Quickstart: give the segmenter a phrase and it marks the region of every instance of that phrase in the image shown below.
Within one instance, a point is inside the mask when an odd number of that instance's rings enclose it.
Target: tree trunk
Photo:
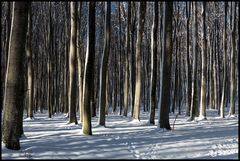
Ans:
[[[190,6],[190,2],[186,2],[186,8],[187,24],[186,23],[187,31],[186,39],[187,47],[187,60],[186,67],[187,71],[186,69],[187,79],[187,92],[186,92],[187,94],[186,101],[187,99],[186,104],[187,107],[186,112],[186,116],[190,116],[190,112],[191,100],[191,72],[190,57],[190,53],[189,36],[189,28]]]
[[[28,10],[31,3],[25,2],[13,2],[13,11],[12,26],[10,35],[10,39],[9,56],[7,68],[5,85],[6,89],[5,88],[3,119],[3,128],[2,135],[3,133],[2,139],[5,144],[6,148],[16,150],[20,150],[20,144],[19,139],[23,131],[20,131],[22,123],[19,121],[22,121],[23,106],[24,90],[24,75],[23,71],[24,71],[23,67],[25,48],[27,30],[28,18]]]
[[[210,97],[209,99],[210,109],[214,109],[214,85],[213,70],[213,60],[214,62],[213,55],[213,38],[211,43],[211,38],[213,34],[211,32],[210,37],[208,42],[209,42],[210,53],[210,57],[209,70],[209,85],[210,87],[209,91],[210,89],[209,94],[210,92],[209,97]]]
[[[99,104],[99,125],[104,126],[105,126],[105,119],[106,93],[106,88],[107,82],[106,78],[107,70],[108,60],[110,49],[110,32],[111,23],[110,25],[111,17],[111,2],[106,2],[105,7],[105,28],[105,42],[101,65],[100,72],[100,87]]]
[[[48,110],[48,117],[51,118],[52,116],[52,103],[51,105],[52,99],[51,95],[52,91],[51,93],[52,89],[51,91],[52,87],[51,89],[52,83],[52,63],[51,56],[52,58],[51,54],[52,48],[51,44],[52,38],[52,11],[51,2],[49,2],[49,7],[50,7],[49,11],[50,15],[49,13],[50,19],[49,25],[48,40],[48,54],[47,63],[48,79],[48,87],[47,94],[48,92],[47,96]]]
[[[78,18],[77,23],[77,41],[76,39],[77,43],[77,56],[78,72],[78,81],[79,85],[78,83],[79,97],[79,117],[80,115],[79,121],[82,122],[83,120],[83,103],[82,99],[83,83],[82,64],[81,59],[81,51],[80,47],[81,45],[79,41],[80,37],[80,32],[81,16],[82,2],[80,2],[80,7],[78,9],[79,17],[76,18]]]
[[[136,17],[134,13],[134,16],[131,17],[134,17],[134,20],[132,20],[131,27],[131,64],[130,62],[131,68],[130,66],[131,70],[130,69],[131,73],[131,80],[130,78],[131,82],[131,96],[130,94],[131,98],[131,116],[133,117],[134,112],[134,108],[135,92],[136,76],[135,58],[134,49],[134,37],[135,25]],[[132,12],[135,12],[135,2],[133,2]]]
[[[128,70],[129,67],[128,62],[129,64],[128,60],[128,56],[130,52],[130,32],[131,16],[131,2],[128,2],[128,17],[126,32],[127,32],[126,37],[126,44],[125,65],[125,73],[124,90],[124,111],[123,115],[126,116],[127,116],[128,110],[128,101],[129,87],[128,80],[129,74]]]
[[[233,115],[235,114],[235,110],[236,94],[236,88],[237,90],[236,86],[235,71],[235,61],[236,49],[235,51],[236,45],[235,39],[236,31],[236,5],[235,3],[237,2],[231,2],[233,6],[232,9],[233,7],[232,14],[233,12],[232,19],[233,17],[232,22],[231,39],[232,44],[231,51],[231,79],[230,77],[231,81],[231,84],[230,89],[231,87],[230,96],[230,108],[229,115]]]
[[[155,124],[155,120],[154,122],[155,117],[156,101],[156,85],[157,71],[156,67],[157,63],[157,38],[158,20],[158,2],[154,2],[154,19],[152,27],[151,46],[151,74],[150,91],[150,118],[149,123],[151,124]]]
[[[224,53],[223,58],[224,68],[223,75],[224,73],[223,80],[223,84],[222,95],[220,109],[220,115],[223,119],[225,117],[224,112],[224,106],[225,108],[227,89],[226,90],[227,82],[227,37],[226,33],[227,27],[227,3],[229,2],[225,2],[224,11],[225,14],[223,34],[223,55]]]
[[[158,128],[164,128],[168,130],[170,130],[171,129],[169,121],[170,98],[171,75],[172,53],[172,45],[173,47],[172,38],[172,27],[173,7],[173,2],[164,2],[164,11],[163,9],[164,14],[163,23],[164,23],[163,32],[163,50],[162,61],[161,84],[160,104],[159,111]]]
[[[91,118],[91,91],[95,89],[91,88],[93,87],[94,81],[94,70],[95,50],[95,2],[91,2],[93,1],[89,2],[88,3],[89,8],[88,19],[88,36],[86,58],[85,63],[83,91],[83,101],[84,109],[83,122],[83,126],[82,131],[83,129],[83,134],[88,135],[92,135]]]
[[[193,33],[192,37],[193,41],[193,65],[192,70],[193,68],[192,83],[192,98],[191,105],[190,116],[190,120],[194,120],[194,119],[197,114],[198,105],[197,94],[198,94],[197,87],[197,11],[196,13],[197,7],[197,2],[193,2]]]
[[[136,66],[137,70],[136,77],[135,94],[134,109],[134,113],[133,118],[136,119],[140,120],[140,105],[141,99],[140,101],[141,95],[141,81],[142,76],[141,63],[141,46],[143,34],[145,18],[146,8],[146,2],[140,2],[139,10],[138,23],[137,35],[136,50]]]
[[[69,122],[77,124],[76,111],[77,98],[76,96],[77,80],[77,76],[76,72],[77,68],[77,58],[76,47],[77,25],[77,3],[75,2],[71,2],[71,28],[70,43],[69,62],[69,84],[68,94],[69,118]]]
[[[206,108],[207,104],[206,99],[206,91],[207,75],[207,59],[206,42],[206,27],[205,23],[206,11],[205,12],[206,7],[206,3],[204,0],[203,4],[202,13],[201,12],[203,19],[202,18],[203,31],[203,35],[202,44],[203,42],[202,49],[202,73],[201,88],[201,92],[200,109],[200,119],[206,119]]]
[[[32,17],[31,6],[29,7],[28,16],[28,28],[26,44],[26,50],[27,66],[28,66],[27,68],[28,90],[28,108],[27,117],[33,118],[33,100],[34,86],[33,87],[34,80],[33,82],[34,78],[33,73],[32,50],[31,44],[32,40],[32,34],[31,36],[32,28]]]

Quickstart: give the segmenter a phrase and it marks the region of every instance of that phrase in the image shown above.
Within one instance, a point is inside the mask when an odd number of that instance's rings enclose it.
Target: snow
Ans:
[[[113,114],[106,115],[106,127],[98,126],[98,117],[92,118],[92,128],[93,136],[88,136],[82,134],[82,123],[76,125],[72,123],[70,124],[64,114],[59,113],[49,120],[47,112],[34,114],[34,119],[24,119],[24,136],[20,140],[22,148],[18,151],[6,149],[2,142],[2,159],[185,159],[189,158],[202,159],[238,159],[238,113],[234,117],[218,118],[216,110],[207,110],[207,120],[198,120],[198,117],[193,121],[188,121],[184,115],[178,115],[173,130],[169,131],[164,129],[157,129],[157,119],[155,119],[155,125],[150,125],[148,121],[149,113],[144,111],[140,116],[140,121],[132,120],[130,116],[126,117]],[[171,128],[175,118],[176,114],[170,114],[170,120]]]

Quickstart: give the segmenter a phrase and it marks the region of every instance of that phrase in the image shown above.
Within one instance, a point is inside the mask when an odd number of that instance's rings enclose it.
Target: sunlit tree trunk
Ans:
[[[142,76],[141,59],[141,46],[143,34],[144,25],[145,19],[146,7],[146,3],[147,2],[143,1],[141,2],[140,3],[138,17],[138,25],[137,34],[136,51],[136,66],[137,70],[136,77],[135,94],[134,109],[134,113],[133,118],[136,119],[140,120],[140,105],[141,99],[140,101],[141,95],[141,82]]]
[[[77,55],[78,77],[78,83],[79,97],[78,101],[79,107],[79,117],[80,115],[79,121],[82,122],[83,120],[83,109],[82,98],[83,82],[83,77],[82,68],[81,53],[81,49],[80,47],[81,45],[79,41],[80,37],[80,30],[81,16],[82,2],[78,2],[80,3],[80,7],[79,5],[78,10],[79,16],[76,18],[78,19],[77,22],[77,41],[76,39],[77,43]]]
[[[203,35],[202,44],[203,42],[202,49],[202,68],[201,75],[202,73],[201,87],[200,110],[200,116],[198,116],[202,119],[206,119],[206,108],[207,104],[206,99],[206,92],[207,76],[207,59],[206,42],[206,26],[205,21],[206,13],[205,8],[206,10],[206,3],[204,0],[203,4],[202,13],[201,13],[203,18],[202,21],[203,31]]]
[[[26,50],[27,66],[28,66],[27,69],[28,88],[28,106],[27,110],[28,108],[27,116],[31,118],[33,118],[33,101],[34,85],[33,87],[34,81],[33,82],[34,78],[33,71],[32,49],[31,45],[32,39],[32,14],[31,7],[29,7],[28,16],[28,28],[26,44]]]
[[[77,81],[77,76],[76,72],[77,68],[77,60],[76,45],[77,27],[77,3],[75,2],[71,2],[71,28],[70,43],[69,62],[69,84],[68,94],[69,118],[69,122],[77,124],[76,111],[76,107],[77,99],[76,95]]]
[[[227,82],[227,77],[226,79],[227,75],[226,76],[227,72],[227,37],[226,33],[227,25],[227,3],[229,2],[225,2],[224,11],[225,16],[224,21],[223,42],[223,55],[224,53],[223,58],[224,68],[223,85],[221,101],[220,110],[220,115],[223,119],[225,117],[224,113],[224,109],[226,102],[226,97],[227,91],[226,93],[227,89],[226,90]]]

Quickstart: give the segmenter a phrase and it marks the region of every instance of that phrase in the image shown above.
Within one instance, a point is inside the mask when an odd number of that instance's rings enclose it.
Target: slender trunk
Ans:
[[[124,90],[124,111],[123,115],[126,116],[127,116],[128,110],[128,101],[129,87],[128,80],[129,74],[128,70],[129,67],[128,62],[129,64],[128,60],[128,56],[130,52],[130,33],[131,17],[131,2],[128,2],[128,18],[126,30],[127,30],[126,33],[127,31],[126,38],[126,44],[125,65],[125,73]]]
[[[231,51],[231,84],[230,89],[231,87],[230,98],[230,109],[229,113],[230,115],[234,115],[235,114],[235,110],[236,94],[236,87],[235,70],[235,61],[236,49],[235,51],[236,45],[235,39],[236,31],[236,5],[235,3],[237,2],[231,2],[233,6],[233,4],[234,4],[232,12],[233,13],[232,18],[233,16],[232,22],[231,39],[232,44]]]
[[[83,123],[83,129],[82,127],[83,134],[88,135],[92,135],[91,118],[91,91],[95,89],[91,88],[93,87],[94,81],[94,70],[95,50],[95,2],[91,2],[88,2],[89,9],[88,14],[88,36],[86,58],[85,63],[83,91],[83,104],[84,108]]]
[[[76,97],[77,79],[76,71],[77,65],[77,59],[76,46],[77,28],[77,3],[75,2],[71,2],[71,30],[70,43],[69,62],[69,80],[68,97],[69,103],[68,101],[69,111],[69,122],[77,124],[76,111],[77,97]]]
[[[203,42],[202,51],[202,73],[201,88],[201,92],[200,109],[200,116],[198,116],[206,120],[206,108],[207,104],[206,99],[206,91],[207,75],[207,60],[206,43],[206,28],[205,21],[206,13],[205,9],[206,7],[206,3],[204,0],[203,4],[202,13],[201,13],[203,18],[202,22],[203,28],[203,35],[202,44]]]
[[[158,124],[158,128],[164,128],[168,130],[170,130],[171,129],[169,121],[170,98],[171,75],[172,53],[172,27],[173,7],[173,2],[164,2],[164,7],[163,12],[164,14],[163,23],[163,51],[161,67],[162,68],[161,77],[161,88],[159,114]]]
[[[32,38],[31,31],[32,33],[32,17],[31,6],[29,7],[28,16],[28,28],[26,44],[26,54],[27,62],[28,70],[27,68],[28,90],[28,108],[27,116],[31,118],[33,118],[33,96],[34,88],[33,84],[34,82],[33,69],[32,50],[31,46]]]
[[[136,77],[135,94],[134,109],[134,114],[133,118],[136,119],[140,120],[140,105],[141,99],[140,101],[141,95],[141,81],[142,76],[141,65],[141,46],[143,34],[144,25],[146,9],[146,2],[140,2],[139,10],[138,23],[137,37],[136,48],[136,66],[137,70]]]
[[[105,126],[105,118],[106,94],[107,94],[106,92],[107,78],[106,80],[107,70],[108,60],[110,49],[110,32],[111,23],[110,25],[111,17],[111,2],[106,2],[105,7],[106,16],[105,17],[105,42],[103,54],[101,63],[100,74],[100,87],[99,104],[99,125],[104,126]]]
[[[187,60],[186,67],[187,71],[186,69],[187,77],[187,96],[186,101],[187,99],[186,104],[187,108],[186,112],[186,116],[190,116],[190,112],[191,100],[191,75],[192,71],[191,73],[190,57],[190,53],[189,36],[189,28],[190,6],[190,2],[186,2],[186,8],[187,22],[186,26],[187,28],[187,33],[186,37],[187,41]]]
[[[78,81],[79,85],[78,83],[79,97],[79,114],[80,118],[79,121],[82,122],[83,120],[83,109],[82,98],[83,82],[82,66],[81,57],[81,49],[80,47],[81,45],[79,41],[80,37],[80,32],[81,16],[82,2],[80,2],[80,6],[78,8],[79,17],[76,18],[78,18],[77,23],[77,41],[76,39],[77,43],[77,56],[78,72]]]
[[[135,58],[134,49],[134,37],[135,25],[136,17],[134,13],[134,16],[131,16],[135,18],[134,19],[132,23],[131,24],[131,64],[130,62],[131,66],[131,115],[133,118],[134,112],[134,108],[135,92],[136,76]],[[135,12],[135,2],[133,2],[133,7],[131,8],[133,8],[132,12]]]
[[[193,65],[192,70],[193,68],[192,83],[192,98],[191,105],[190,116],[190,120],[194,120],[197,114],[198,105],[197,94],[198,94],[197,87],[197,11],[196,13],[197,7],[197,2],[193,2],[193,33],[192,37],[193,41]]]
[[[209,46],[210,50],[209,53],[210,51],[210,56],[209,71],[209,80],[210,92],[209,90],[210,94],[209,94],[210,96],[209,100],[210,102],[210,109],[214,109],[214,85],[213,70],[213,42],[212,44],[213,40],[213,38],[211,43],[211,38],[213,34],[211,32],[209,40],[208,43],[209,41]]]
[[[149,119],[150,124],[155,124],[155,116],[156,102],[156,83],[157,71],[156,67],[157,63],[157,38],[158,20],[158,2],[155,2],[154,5],[154,19],[152,27],[151,48],[151,75],[150,92],[150,121]]]
[[[225,6],[224,11],[225,15],[223,36],[223,47],[224,51],[223,56],[224,68],[223,75],[224,73],[223,80],[223,85],[221,101],[220,110],[220,115],[223,119],[225,117],[224,112],[224,106],[225,108],[227,89],[226,90],[227,82],[227,74],[226,76],[227,72],[227,37],[226,33],[227,27],[227,3],[229,2],[225,2]]]

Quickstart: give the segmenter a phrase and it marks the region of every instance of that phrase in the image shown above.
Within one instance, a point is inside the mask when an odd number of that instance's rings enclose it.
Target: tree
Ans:
[[[51,3],[53,2],[49,2],[49,20],[50,18],[49,26],[48,39],[47,37],[48,43],[48,48],[47,65],[48,81],[47,99],[48,107],[48,117],[51,118],[52,116],[52,108],[53,110],[52,103],[52,84],[51,86],[52,82],[52,65],[53,67],[52,61],[52,57],[51,55],[53,50],[52,47],[53,32],[52,17],[52,5]]]
[[[140,110],[141,86],[141,81],[142,76],[141,65],[141,46],[143,34],[143,31],[145,19],[146,7],[146,2],[140,2],[138,17],[138,25],[137,34],[136,51],[136,66],[137,70],[136,77],[135,94],[134,109],[134,113],[133,118],[136,119],[140,120]]]
[[[94,69],[95,49],[95,2],[90,1],[88,5],[89,6],[88,17],[88,33],[87,48],[85,64],[84,76],[83,93],[83,104],[84,108],[83,121],[83,134],[88,135],[92,135],[91,122],[91,98],[91,91],[95,89],[92,88],[94,81]]]
[[[33,87],[34,83],[33,67],[32,52],[32,46],[31,48],[32,36],[31,34],[32,30],[32,17],[31,6],[29,7],[28,16],[28,29],[27,33],[26,48],[26,54],[27,62],[28,70],[27,68],[28,90],[28,109],[27,116],[31,118],[33,118],[33,103],[34,85]]]
[[[106,2],[105,6],[105,10],[106,14],[105,17],[105,42],[104,49],[102,57],[100,72],[100,87],[99,104],[99,125],[105,126],[105,115],[106,97],[106,92],[107,78],[106,80],[107,70],[108,60],[110,49],[110,42],[111,24],[110,25],[111,17],[111,2]]]
[[[128,67],[129,68],[128,56],[130,53],[130,32],[131,16],[131,2],[128,2],[128,12],[127,21],[128,19],[127,23],[126,32],[127,32],[126,37],[126,44],[125,61],[125,72],[124,89],[124,111],[123,115],[126,116],[127,116],[128,110],[128,99],[129,89],[128,82],[129,74],[128,69],[129,71]]]
[[[192,70],[193,68],[192,79],[192,98],[191,105],[190,116],[190,120],[194,120],[195,116],[199,115],[198,114],[198,106],[197,93],[198,95],[197,86],[197,11],[196,13],[197,7],[197,2],[193,2],[193,32],[192,36],[193,42],[193,63]]]
[[[68,97],[69,103],[68,101],[69,107],[69,122],[77,124],[76,111],[76,107],[77,99],[76,95],[77,81],[77,77],[76,73],[77,67],[77,60],[76,45],[77,27],[77,6],[76,2],[71,2],[71,30],[70,41],[70,45],[69,64],[69,82]]]
[[[6,87],[4,99],[4,107],[3,126],[2,139],[5,144],[6,148],[16,150],[20,150],[20,144],[19,139],[23,131],[21,131],[21,127],[23,109],[24,87],[24,75],[23,71],[24,71],[23,67],[25,48],[27,29],[28,20],[28,16],[29,2],[13,2],[13,18],[11,31],[10,35],[9,58],[7,68],[6,79],[5,84],[6,82],[5,88]]]
[[[76,39],[77,43],[77,56],[78,72],[78,83],[79,89],[78,87],[79,91],[79,114],[80,118],[79,121],[82,122],[83,120],[83,110],[82,97],[83,85],[83,81],[82,76],[83,78],[82,69],[81,53],[79,40],[80,38],[80,29],[81,25],[80,27],[81,18],[82,2],[80,2],[80,7],[78,7],[78,11],[79,15],[77,18],[78,19],[77,22],[77,41]]]
[[[236,26],[237,28],[236,21],[236,4],[234,2],[230,2],[232,3],[232,15],[231,32],[231,45],[232,43],[231,52],[231,84],[230,89],[231,87],[230,96],[230,108],[229,115],[234,115],[235,113],[235,109],[236,93],[236,87],[235,70],[235,65],[236,45],[236,38],[235,40],[236,32]]]
[[[158,2],[154,2],[154,19],[152,27],[151,45],[151,75],[150,92],[150,121],[149,119],[150,124],[154,124],[155,113],[156,103],[156,85],[157,71],[156,67],[157,63],[157,38],[158,20]]]
[[[190,17],[189,19],[191,13],[190,12],[190,2],[186,2],[186,22],[187,20],[186,25],[187,31],[185,32],[187,32],[186,36],[187,50],[187,54],[186,58],[187,56],[186,70],[187,78],[186,93],[187,93],[186,100],[186,105],[187,107],[186,112],[186,116],[190,116],[191,97],[191,71],[190,58],[189,54],[190,56],[190,52],[189,37],[189,26],[190,22],[189,24],[190,19],[189,21]]]
[[[226,92],[227,88],[226,90],[227,82],[227,37],[226,33],[227,25],[227,8],[228,2],[225,2],[224,5],[224,13],[225,13],[223,33],[223,61],[224,65],[223,69],[224,67],[223,74],[224,74],[223,79],[223,84],[222,95],[220,109],[220,115],[223,119],[225,117],[224,112],[224,108],[226,100]]]
[[[163,13],[164,11],[163,26],[163,40],[162,63],[161,82],[161,86],[160,103],[159,112],[158,127],[160,128],[164,128],[168,130],[172,129],[171,128],[169,122],[170,99],[171,74],[172,46],[172,24],[173,6],[173,2],[164,2],[164,6]]]
[[[206,108],[207,104],[206,99],[206,94],[207,74],[207,60],[206,43],[206,25],[205,21],[206,13],[206,3],[204,0],[202,8],[202,19],[203,17],[202,23],[203,29],[202,48],[202,68],[201,75],[202,73],[201,87],[200,110],[200,119],[206,119]]]

